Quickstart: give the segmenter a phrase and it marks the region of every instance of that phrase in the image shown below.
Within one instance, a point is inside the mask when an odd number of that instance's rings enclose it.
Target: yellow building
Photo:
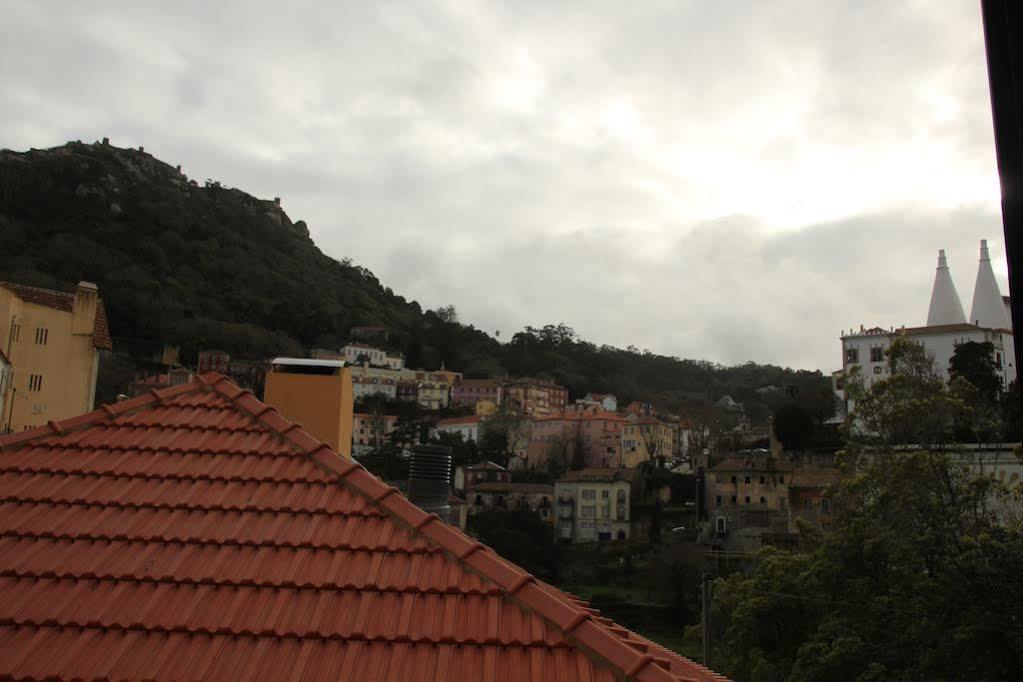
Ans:
[[[337,452],[348,459],[352,459],[353,413],[353,387],[350,369],[340,360],[322,360],[298,358],[275,358],[265,378],[264,402],[274,407],[286,418],[299,424],[312,435],[326,443]]]
[[[673,449],[674,434],[671,426],[653,417],[630,415],[630,419],[624,426],[622,430],[622,463],[627,468],[633,468],[642,462],[653,460],[663,461],[671,458]]]
[[[557,517],[555,535],[557,541],[568,543],[579,543],[629,539],[630,533],[630,497],[632,472],[627,469],[605,468],[591,468],[566,472],[564,477],[555,481],[555,495],[557,506]]]
[[[42,425],[51,420],[61,420],[93,410],[99,363],[99,350],[111,350],[112,344],[104,307],[95,284],[81,281],[72,293],[2,282],[0,286],[0,344],[10,364],[12,376],[6,387],[3,403],[5,412],[0,417],[0,430],[17,431]]]

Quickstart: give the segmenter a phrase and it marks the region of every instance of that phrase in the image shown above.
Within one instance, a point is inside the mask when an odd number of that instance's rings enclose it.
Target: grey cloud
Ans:
[[[725,362],[759,361],[831,369],[839,330],[850,325],[916,323],[924,314],[936,248],[948,248],[961,298],[969,300],[978,238],[998,240],[1000,227],[979,14],[973,3],[891,2],[622,3],[615,0],[560,5],[544,2],[294,3],[28,3],[0,0],[0,145],[18,149],[107,136],[121,146],[141,145],[200,181],[208,177],[264,197],[280,196],[293,219],[305,219],[323,250],[370,267],[386,285],[429,308],[452,303],[476,326],[509,334],[523,325],[564,321],[594,341]]]

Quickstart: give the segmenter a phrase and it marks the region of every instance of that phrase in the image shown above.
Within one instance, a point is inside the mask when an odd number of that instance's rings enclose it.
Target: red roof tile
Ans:
[[[0,282],[0,286],[6,288],[14,293],[23,301],[71,313],[75,294],[61,291],[47,289],[9,282]],[[97,303],[93,336],[93,341],[95,348],[103,350],[112,350],[112,341],[110,333],[104,304],[101,297]]]
[[[424,512],[358,465],[347,461],[222,376],[208,373],[191,383],[155,391],[79,417],[0,439],[0,678],[298,679],[587,680],[706,680],[723,678],[609,621],[581,601],[539,581],[469,537]]]

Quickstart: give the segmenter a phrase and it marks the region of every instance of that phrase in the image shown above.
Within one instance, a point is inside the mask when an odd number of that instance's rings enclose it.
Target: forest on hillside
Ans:
[[[526,328],[504,343],[460,320],[453,306],[428,311],[385,286],[367,269],[326,255],[312,242],[304,221],[293,222],[274,201],[258,199],[213,180],[195,181],[141,150],[72,142],[57,148],[24,152],[0,151],[0,279],[68,290],[81,279],[97,282],[108,312],[115,345],[124,359],[141,362],[162,344],[179,345],[183,362],[191,363],[202,348],[222,348],[237,357],[259,359],[275,355],[301,355],[311,348],[336,348],[345,343],[353,326],[381,326],[389,329],[387,348],[405,353],[408,365],[432,370],[442,365],[465,372],[466,377],[539,376],[567,385],[573,397],[592,391],[613,393],[625,402],[640,400],[671,410],[705,408],[724,394],[744,403],[753,421],[761,421],[780,404],[797,401],[818,418],[830,416],[833,402],[829,378],[823,374],[749,362],[735,367],[600,345],[581,339],[563,323]]]

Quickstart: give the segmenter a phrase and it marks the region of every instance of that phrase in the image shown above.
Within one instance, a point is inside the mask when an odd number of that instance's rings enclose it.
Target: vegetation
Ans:
[[[216,348],[253,360],[281,354],[297,355],[311,347],[336,347],[347,340],[352,326],[382,326],[389,330],[388,348],[403,351],[410,365],[434,370],[443,363],[478,378],[507,375],[546,377],[567,386],[574,397],[590,391],[614,393],[624,404],[636,400],[697,415],[725,393],[744,403],[753,422],[761,422],[793,393],[817,419],[831,415],[830,383],[822,374],[748,363],[735,368],[659,355],[629,347],[625,350],[583,341],[564,324],[525,328],[506,343],[461,322],[452,305],[428,311],[388,289],[367,269],[325,256],[310,239],[304,222],[294,222],[276,205],[214,182],[194,183],[169,166],[143,153],[104,145],[68,144],[60,148],[19,153],[0,151],[0,271],[7,280],[69,290],[80,279],[96,282],[106,303],[117,348],[140,363],[162,344],[180,345],[184,362],[193,362],[199,349]],[[758,394],[767,385],[784,390]]]
[[[847,423],[847,446],[841,457],[846,476],[829,494],[834,512],[823,529],[804,528],[804,546],[797,551],[766,549],[750,575],[737,574],[714,582],[711,665],[736,679],[757,682],[780,680],[907,680],[1014,679],[1023,667],[1023,617],[1018,606],[1023,596],[1023,522],[1018,514],[1020,498],[948,446],[958,423],[969,418],[977,391],[960,373],[948,386],[937,377],[921,346],[899,339],[888,352],[893,375],[865,390],[855,376],[850,377],[857,407]]]

